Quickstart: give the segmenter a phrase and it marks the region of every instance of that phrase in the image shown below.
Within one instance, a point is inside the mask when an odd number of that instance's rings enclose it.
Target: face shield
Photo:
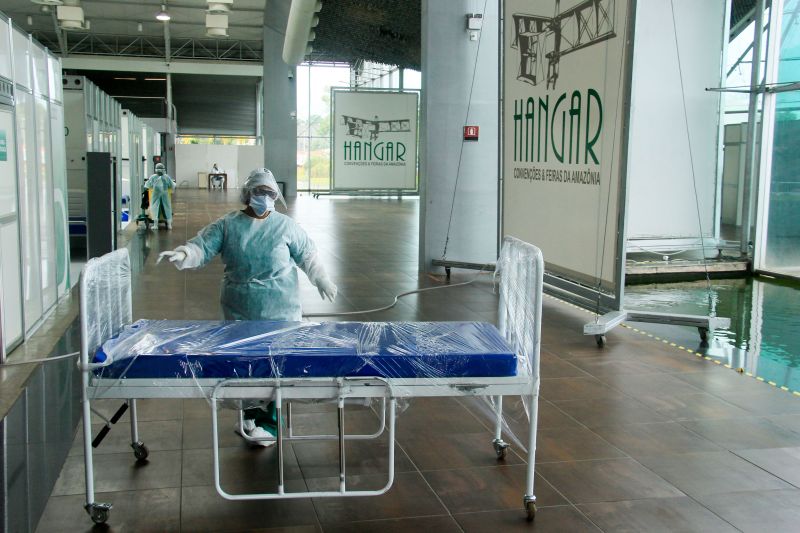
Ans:
[[[271,171],[265,168],[258,168],[251,172],[240,191],[240,199],[244,205],[249,205],[251,196],[252,195],[268,196],[276,202],[280,202],[287,209],[285,201],[280,191],[280,188]]]

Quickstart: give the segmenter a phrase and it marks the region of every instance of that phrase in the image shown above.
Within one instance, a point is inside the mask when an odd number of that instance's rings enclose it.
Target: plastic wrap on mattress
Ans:
[[[395,322],[391,323],[339,322],[317,323],[249,321],[224,322],[212,321],[140,320],[124,329],[119,335],[105,342],[95,354],[95,362],[109,362],[108,366],[96,371],[97,376],[114,379],[207,378],[288,378],[335,377],[434,378],[514,376],[518,370],[517,356],[492,324],[471,322]]]

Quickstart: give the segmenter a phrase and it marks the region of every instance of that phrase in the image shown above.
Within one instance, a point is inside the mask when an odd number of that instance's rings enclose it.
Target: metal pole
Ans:
[[[749,256],[753,219],[755,192],[758,176],[756,161],[758,156],[756,144],[756,139],[758,100],[761,93],[762,95],[760,74],[762,42],[763,38],[765,0],[757,0],[752,60],[751,65],[751,75],[746,146],[745,177],[743,203],[743,218],[741,232],[740,251],[743,256]]]

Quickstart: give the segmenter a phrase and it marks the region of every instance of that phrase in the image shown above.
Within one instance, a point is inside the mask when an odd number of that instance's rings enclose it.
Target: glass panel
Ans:
[[[765,267],[770,270],[800,277],[800,173],[800,152],[797,148],[797,141],[800,136],[800,90],[776,94],[775,122],[772,155],[771,188],[769,194],[769,211]],[[784,7],[778,73],[778,83],[795,82],[800,78],[800,0],[785,0]]]
[[[327,137],[316,137],[311,139],[310,165],[311,181],[310,188],[313,190],[326,190],[330,189],[330,181],[331,177],[330,170],[330,139]]]
[[[298,137],[297,142],[297,187],[298,191],[306,191],[310,189],[309,164],[309,139],[306,137]]]
[[[40,260],[40,247],[38,201],[37,167],[35,145],[36,144],[33,96],[18,90],[17,95],[16,115],[17,131],[18,182],[22,244],[23,288],[26,330],[30,330],[42,315]]]

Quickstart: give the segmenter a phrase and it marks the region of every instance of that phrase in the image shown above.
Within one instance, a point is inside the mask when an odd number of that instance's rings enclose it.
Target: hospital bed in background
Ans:
[[[239,500],[373,496],[386,493],[393,485],[397,402],[416,397],[474,397],[486,399],[491,406],[496,426],[492,447],[502,461],[509,445],[503,440],[503,396],[523,396],[530,419],[527,455],[527,481],[523,501],[529,520],[535,516],[534,474],[538,395],[543,261],[539,249],[507,236],[497,265],[500,279],[499,331],[491,324],[472,322],[338,322],[316,323],[306,322],[132,321],[131,274],[127,249],[119,250],[87,262],[81,277],[81,358],[86,496],[85,508],[95,523],[107,522],[112,504],[94,501],[93,449],[127,408],[130,412],[131,443],[136,459],[146,459],[148,452],[138,433],[136,400],[146,398],[182,399],[203,398],[209,402],[212,425],[213,470],[216,490],[224,499]],[[240,423],[243,408],[274,401],[277,419],[278,490],[265,493],[230,493],[220,483],[219,411],[223,406],[239,409]],[[284,482],[284,443],[300,440],[334,440],[338,442],[339,490],[287,492]],[[347,487],[345,459],[346,441],[376,439],[388,431],[388,471],[385,486],[375,490],[353,490]],[[299,435],[292,429],[292,402],[325,401],[336,403],[337,433],[329,435]],[[379,426],[373,434],[348,434],[344,428],[345,405],[354,399],[371,401],[378,406]],[[93,442],[91,431],[92,400],[119,399],[126,401]]]

